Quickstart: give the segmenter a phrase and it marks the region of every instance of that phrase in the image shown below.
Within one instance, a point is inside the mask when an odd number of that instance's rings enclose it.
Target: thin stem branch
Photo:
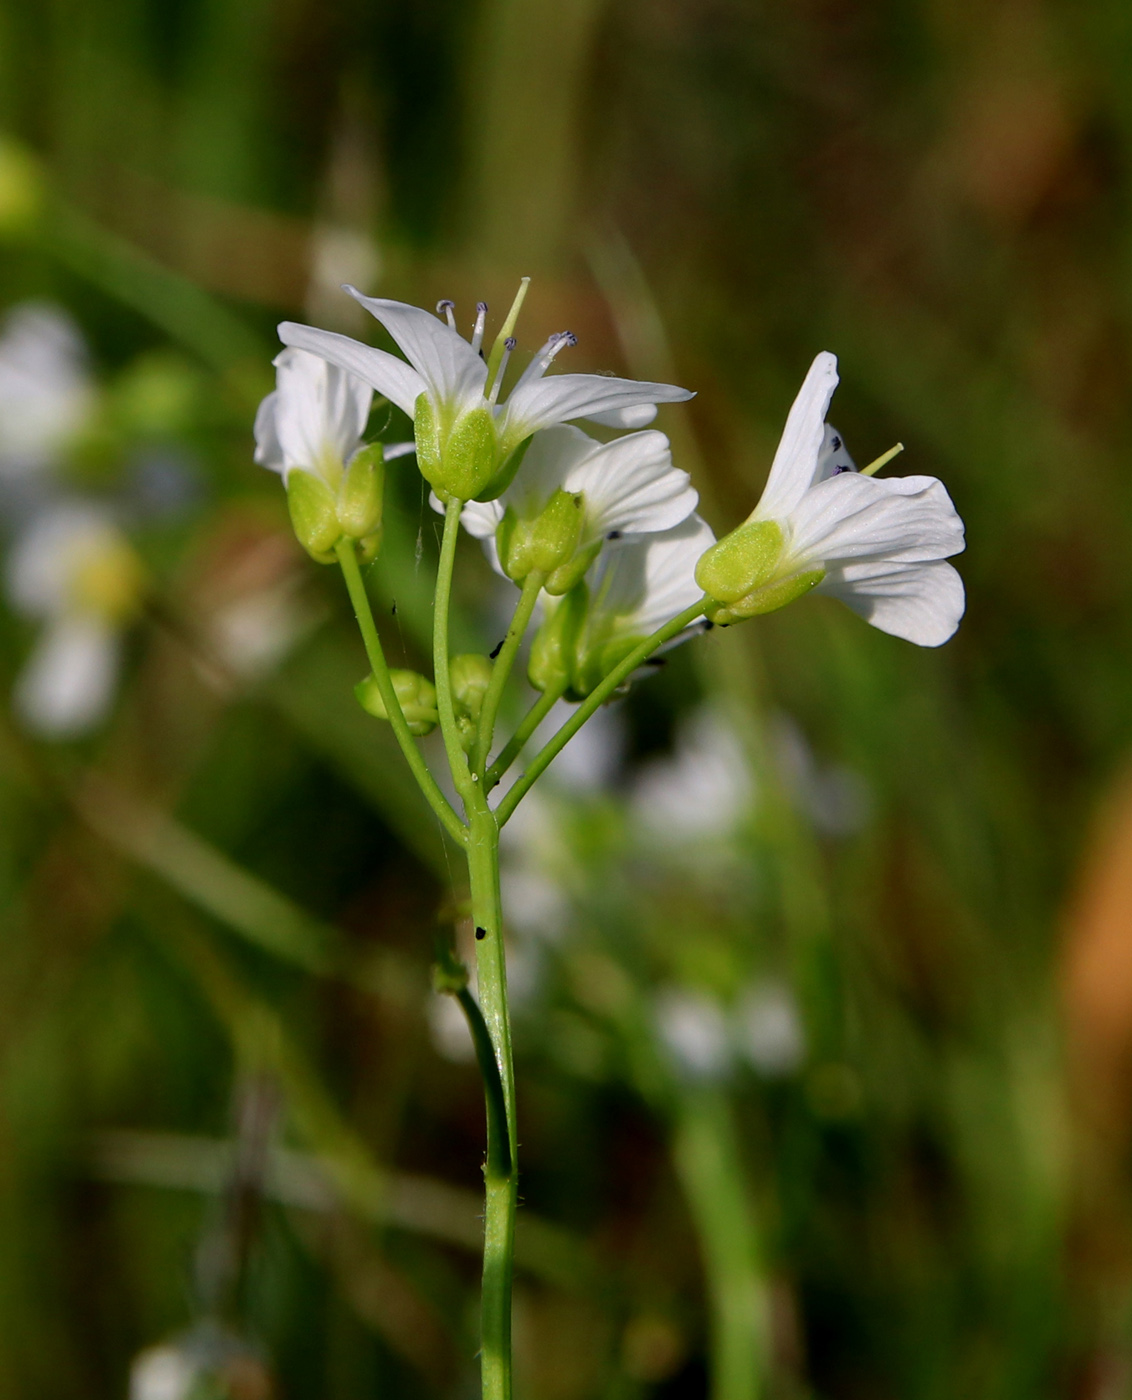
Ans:
[[[490,683],[484,698],[479,718],[473,770],[482,774],[487,765],[500,703],[520,646],[528,626],[544,581],[544,575],[536,571],[528,575],[523,583],[520,597],[500,651],[493,666]]]
[[[484,1083],[486,1111],[488,1126],[488,1153],[487,1172],[498,1177],[509,1177],[511,1172],[511,1150],[506,1100],[493,1044],[481,1008],[466,985],[454,995],[464,1013],[474,1045],[477,1061]]]
[[[454,784],[468,810],[472,791],[472,778],[457,727],[452,697],[449,652],[449,622],[450,600],[460,517],[464,502],[450,500],[446,507],[444,528],[434,596],[433,641],[434,682],[437,693],[437,705],[445,748]]]
[[[655,651],[702,615],[707,601],[706,596],[689,607],[644,640],[600,682],[570,718],[534,758],[526,770],[504,797],[496,811],[499,827],[504,825],[535,781],[583,725],[614,692],[621,683]]]
[[[468,832],[435,781],[409,729],[391,679],[360,570],[353,541],[343,538],[335,548],[362,636],[368,659],[395,736],[421,791],[451,837],[462,846],[467,844]]]
[[[489,792],[496,786],[537,728],[563,694],[562,688],[554,688],[543,692],[530,708],[509,740],[484,776],[484,792]]]

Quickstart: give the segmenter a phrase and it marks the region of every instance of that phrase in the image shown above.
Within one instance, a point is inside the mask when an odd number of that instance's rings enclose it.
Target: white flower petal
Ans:
[[[964,547],[963,524],[941,482],[926,476],[878,479],[845,472],[818,484],[804,495],[789,518],[788,545],[792,555],[828,565],[842,560],[881,556],[892,561],[915,562],[944,558],[962,551]]]
[[[493,538],[495,532],[505,513],[505,502],[502,497],[489,502],[479,502],[471,501],[466,504],[461,515],[461,522],[470,535],[478,539],[485,540]],[[430,493],[430,502],[439,513],[443,514],[445,508],[434,493]]]
[[[270,456],[281,451],[283,474],[295,467],[316,472],[330,462],[340,467],[358,447],[369,414],[373,393],[371,386],[318,355],[289,346],[276,357],[277,391],[265,400],[257,414],[257,461],[278,471]]]
[[[585,415],[588,421],[611,428],[619,429],[638,430],[646,427],[654,421],[658,412],[657,404],[645,403],[626,408]]]
[[[616,531],[625,534],[663,531],[680,523],[693,512],[699,499],[687,473],[673,467],[668,439],[658,431],[637,432],[604,445],[591,443],[590,451],[567,472],[563,485],[569,493],[582,492],[590,540]]]
[[[411,417],[418,397],[427,387],[425,380],[409,365],[395,356],[340,334],[292,322],[283,322],[278,327],[278,334],[283,343],[318,355],[354,376],[388,399]]]
[[[588,578],[591,593],[593,625],[597,630],[605,620],[612,621],[612,635],[646,637],[703,596],[694,578],[696,565],[704,551],[714,543],[714,535],[707,523],[694,513],[679,525],[666,531],[627,539],[602,551]]]
[[[67,612],[73,607],[72,586],[74,575],[84,562],[103,551],[122,549],[120,532],[107,511],[94,504],[78,501],[69,501],[54,506],[36,516],[17,539],[7,559],[6,582],[8,595],[17,609],[31,617],[46,617]]]
[[[51,738],[73,737],[86,732],[98,724],[110,708],[119,666],[120,639],[116,631],[101,621],[87,615],[66,615],[48,625],[16,683],[13,695],[14,706],[24,725],[35,732]]]
[[[474,406],[482,400],[486,381],[486,364],[466,340],[435,316],[423,309],[395,301],[365,296],[350,285],[344,289],[382,324],[426,383],[437,405],[452,405],[455,417],[463,410]]]
[[[942,561],[908,564],[894,563],[882,560],[847,564],[830,571],[816,590],[838,598],[879,630],[922,646],[935,647],[943,644],[955,633],[965,609],[965,593],[961,578],[952,566]]]
[[[792,406],[761,498],[751,519],[781,519],[792,512],[815,479],[818,469],[818,460],[825,438],[825,416],[838,381],[836,356],[822,351],[815,359]]]
[[[257,411],[253,429],[256,446],[254,457],[255,462],[281,474],[285,471],[284,451],[279,438],[276,419],[278,399],[278,390],[267,395],[261,402]]]
[[[416,441],[410,440],[401,442],[384,444],[382,456],[386,463],[416,453]]]
[[[813,484],[846,472],[856,472],[857,468],[853,458],[846,449],[843,438],[831,424],[825,423],[823,441],[818,455],[816,475]]]
[[[691,392],[675,386],[584,374],[560,374],[536,378],[516,386],[505,403],[500,430],[507,440],[516,443],[537,430],[577,418],[632,408],[645,403],[683,402],[694,396]]]
[[[30,302],[16,307],[6,315],[0,340],[0,474],[13,477],[43,470],[89,418],[95,403],[95,391],[88,372],[85,349],[80,332],[70,316],[55,306]]]

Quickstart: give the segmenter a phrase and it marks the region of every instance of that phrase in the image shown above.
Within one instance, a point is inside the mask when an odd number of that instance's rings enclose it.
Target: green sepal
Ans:
[[[579,700],[586,698],[608,674],[644,640],[643,636],[622,637],[611,639],[579,656],[572,679],[571,694]]]
[[[552,596],[561,596],[569,592],[584,576],[601,551],[603,541],[599,539],[585,549],[575,554],[573,558],[559,566],[549,573],[544,584],[545,591]]]
[[[491,479],[496,470],[498,449],[493,416],[486,407],[476,407],[465,413],[453,427],[444,443],[439,485],[451,496],[465,501],[476,497]]]
[[[736,603],[770,580],[782,555],[784,543],[781,529],[776,521],[746,521],[708,549],[701,557],[695,571],[696,584],[711,598],[721,604]]]
[[[289,511],[296,536],[304,548],[319,562],[334,562],[333,549],[343,534],[337,513],[337,504],[334,494],[322,479],[302,469],[294,468],[288,472],[286,487]]]
[[[586,619],[589,603],[589,591],[583,581],[574,587],[549,614],[537,632],[532,642],[528,666],[528,677],[532,686],[539,691],[565,691],[572,687],[577,661],[578,644]]]
[[[426,677],[412,670],[390,670],[390,677],[408,728],[413,735],[421,736],[430,733],[439,723],[435,686]],[[376,679],[372,673],[354,687],[355,695],[363,709],[376,718],[388,721],[388,714]]]
[[[532,441],[534,435],[532,434],[522,440],[515,449],[508,454],[491,478],[475,498],[484,502],[496,499],[508,488],[514,479]]]
[[[550,574],[573,559],[582,528],[584,502],[581,494],[569,493],[559,488],[538,516],[531,520],[518,518],[512,508],[508,508],[497,530],[496,539],[501,565],[508,577],[520,583],[532,572]]]
[[[422,392],[415,401],[413,414],[417,464],[422,476],[440,493],[442,489],[442,469],[443,447],[440,421],[428,392]]]
[[[354,539],[363,539],[377,534],[381,527],[383,508],[384,469],[383,446],[379,441],[359,449],[352,457],[342,477],[338,490],[337,514],[343,533]]]
[[[745,597],[728,604],[709,604],[705,610],[706,617],[716,625],[724,626],[778,609],[811,591],[825,578],[826,570],[818,568],[775,581],[754,590]]]

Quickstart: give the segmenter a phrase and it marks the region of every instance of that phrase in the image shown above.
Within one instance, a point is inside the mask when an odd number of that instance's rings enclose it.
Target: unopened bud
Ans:
[[[461,654],[450,659],[450,680],[454,704],[474,721],[478,721],[484,697],[490,684],[494,665],[487,656],[480,654]]]
[[[320,478],[305,470],[294,468],[288,473],[286,485],[289,510],[296,536],[304,548],[319,562],[328,563],[334,561],[333,548],[342,537],[343,532],[338,518],[336,498],[330,487]]]
[[[408,670],[391,670],[389,674],[402,712],[411,733],[420,736],[430,733],[439,723],[435,685],[420,673]],[[355,695],[364,710],[377,719],[388,720],[388,713],[376,679],[372,673],[355,687]]]

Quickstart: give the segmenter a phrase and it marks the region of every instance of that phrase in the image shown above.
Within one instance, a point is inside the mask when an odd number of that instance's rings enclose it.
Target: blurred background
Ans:
[[[735,524],[757,499],[792,394],[818,349],[841,356],[834,420],[861,463],[903,441],[898,471],[939,475],[968,523],[968,614],[954,642],[924,653],[817,598],[685,648],[574,743],[509,829],[505,855],[523,1165],[515,1329],[520,1400],[1117,1397],[1132,1393],[1132,766],[1132,509],[1132,11],[1118,0],[413,0],[0,0],[0,688],[0,1395],[17,1397],[469,1397],[475,1394],[482,1091],[455,1005],[429,990],[435,938],[467,939],[460,869],[381,727],[350,693],[367,668],[338,576],[311,563],[291,538],[279,479],[253,464],[251,426],[284,315],[378,340],[339,283],[425,305],[452,296],[463,327],[481,296],[499,316],[529,274],[521,350],[566,327],[580,336],[568,367],[675,380],[699,397],[660,416],[716,530]],[[410,459],[391,467],[386,548],[368,576],[393,665],[425,663],[435,524]],[[488,650],[500,638],[509,593],[465,540],[456,648]]]

